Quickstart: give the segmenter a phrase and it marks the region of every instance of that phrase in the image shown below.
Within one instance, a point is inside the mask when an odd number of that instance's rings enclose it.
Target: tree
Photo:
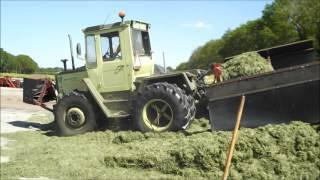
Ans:
[[[249,21],[232,31],[228,31],[224,34],[222,38],[224,41],[224,45],[218,53],[223,57],[233,56],[247,51],[252,51],[272,46],[277,44],[278,36],[266,25],[262,19],[258,19],[253,21]]]
[[[29,73],[34,73],[38,68],[38,66],[36,62],[30,57],[26,55],[21,55],[15,56],[7,52],[3,49],[1,47],[0,51],[0,55],[1,59],[0,64],[0,72],[7,72],[24,73],[31,74]]]
[[[223,48],[224,41],[220,39],[221,40],[212,40],[208,41],[205,45],[197,48],[192,54],[189,59],[188,64],[188,69],[194,69],[198,68],[203,69],[207,69],[211,63],[216,62],[214,63],[219,63],[223,62],[223,58],[218,53],[221,48],[222,46]]]
[[[175,70],[170,66],[167,66],[169,67],[166,67],[166,72],[171,72]]]
[[[317,40],[317,34],[320,30],[320,1],[316,0],[302,0],[304,1],[296,0],[277,0],[271,4],[267,6],[263,12],[263,19],[274,32],[280,33],[279,37],[286,42],[291,39],[298,40],[302,40],[310,38]]]
[[[289,24],[289,15],[285,12],[284,8],[285,4],[283,0],[277,0],[270,5],[266,5],[265,9],[263,11],[262,20],[265,24],[266,26],[270,28],[273,33],[277,35],[276,43],[278,44],[282,44],[298,40],[298,35],[294,27],[290,22]]]
[[[2,72],[6,72],[8,71],[9,61],[8,55],[7,52],[5,52],[1,47],[0,51],[0,55],[1,59],[0,64],[0,71]]]
[[[16,55],[16,60],[19,65],[21,69],[21,73],[29,74],[33,73],[38,69],[38,65],[37,64],[33,59],[26,55],[18,55],[17,57]]]
[[[176,70],[185,70],[189,69],[188,66],[188,62],[182,62],[184,63],[180,63],[176,68]]]
[[[3,49],[1,47],[0,51],[0,55],[1,59],[0,64],[0,71],[3,72],[11,72],[16,68],[17,64],[15,58],[15,56],[7,52]]]
[[[315,47],[320,54],[320,0],[276,0],[272,3],[265,6],[262,17],[244,24],[233,30],[229,30],[225,32],[221,39],[208,41],[206,44],[195,49],[187,62],[178,65],[177,69],[182,70],[182,69],[205,68],[210,64],[214,62],[222,62],[225,57],[232,56],[248,51],[252,51],[278,45],[311,38],[315,40]]]

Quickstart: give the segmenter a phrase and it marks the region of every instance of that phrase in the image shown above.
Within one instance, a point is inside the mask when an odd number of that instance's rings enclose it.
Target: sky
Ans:
[[[68,38],[69,33],[72,37],[75,55],[75,47],[78,42],[82,44],[82,50],[84,50],[82,29],[89,26],[112,23],[119,21],[118,12],[123,9],[126,13],[125,20],[140,20],[151,24],[150,35],[152,51],[154,52],[153,57],[157,64],[162,64],[162,53],[165,52],[166,65],[174,68],[181,63],[187,61],[194,50],[198,47],[205,44],[207,41],[220,38],[226,30],[233,29],[246,22],[261,17],[265,5],[272,3],[272,0],[241,1],[237,0],[229,1],[193,1],[189,0],[163,1],[118,1],[1,1],[1,48],[15,55],[22,54],[28,55],[36,61],[40,67],[62,67],[61,59],[71,59]],[[75,57],[75,63],[77,67],[84,65],[84,61]]]

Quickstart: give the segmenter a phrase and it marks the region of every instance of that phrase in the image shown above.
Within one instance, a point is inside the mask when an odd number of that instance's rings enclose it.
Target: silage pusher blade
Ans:
[[[232,130],[235,123],[237,109],[242,95],[246,95],[246,102],[241,123],[241,127],[246,127],[253,128],[269,124],[288,123],[292,121],[302,121],[310,123],[320,123],[319,108],[320,63],[316,62],[298,66],[291,67],[263,74],[226,81],[206,88],[206,96],[208,101],[208,105],[211,127],[212,130]]]

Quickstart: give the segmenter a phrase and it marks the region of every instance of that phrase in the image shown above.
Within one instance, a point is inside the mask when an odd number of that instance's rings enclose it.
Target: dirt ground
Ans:
[[[37,128],[33,126],[28,125],[27,120],[32,116],[40,116],[47,117],[52,113],[44,109],[39,106],[27,104],[22,102],[23,96],[23,88],[10,88],[0,87],[1,100],[0,107],[1,107],[0,111],[1,117],[0,116],[1,121],[0,125],[1,141],[1,150],[5,149],[8,143],[8,139],[2,136],[5,133],[12,133],[20,131],[25,131],[36,130]],[[11,157],[1,156],[1,164],[9,161]]]
[[[0,91],[1,97],[1,105],[0,103],[1,111],[1,133],[8,133],[27,130],[33,130],[28,127],[19,126],[19,123],[12,123],[15,122],[22,122],[27,120],[30,116],[34,115],[41,116],[41,115],[46,116],[52,113],[38,106],[24,103],[22,100],[23,96],[23,90],[20,88],[7,88],[1,87]]]

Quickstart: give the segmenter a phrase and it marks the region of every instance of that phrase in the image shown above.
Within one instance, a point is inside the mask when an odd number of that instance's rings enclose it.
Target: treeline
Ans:
[[[320,41],[320,0],[276,0],[271,4],[269,4],[264,8],[262,17],[252,21],[250,21],[233,30],[229,30],[219,39],[211,40],[194,50],[188,61],[177,66],[176,70],[182,70],[198,68],[207,69],[212,62],[223,62],[224,58],[245,52],[266,48],[272,46],[288,43],[300,40],[310,39],[314,39],[316,49],[319,51]]]
[[[39,68],[37,63],[30,57],[26,55],[18,55],[16,56],[11,54],[7,52],[1,48],[0,51],[1,60],[0,63],[0,71],[3,72],[8,72],[13,73],[11,72],[18,73],[29,74],[33,73]]]
[[[0,55],[1,59],[0,64],[0,72],[7,73],[13,73],[30,74],[34,73],[45,74],[54,74],[64,70],[61,68],[56,67],[54,68],[40,68],[36,62],[30,57],[27,55],[18,55],[16,56],[8,52],[7,52],[2,48],[0,48]]]

